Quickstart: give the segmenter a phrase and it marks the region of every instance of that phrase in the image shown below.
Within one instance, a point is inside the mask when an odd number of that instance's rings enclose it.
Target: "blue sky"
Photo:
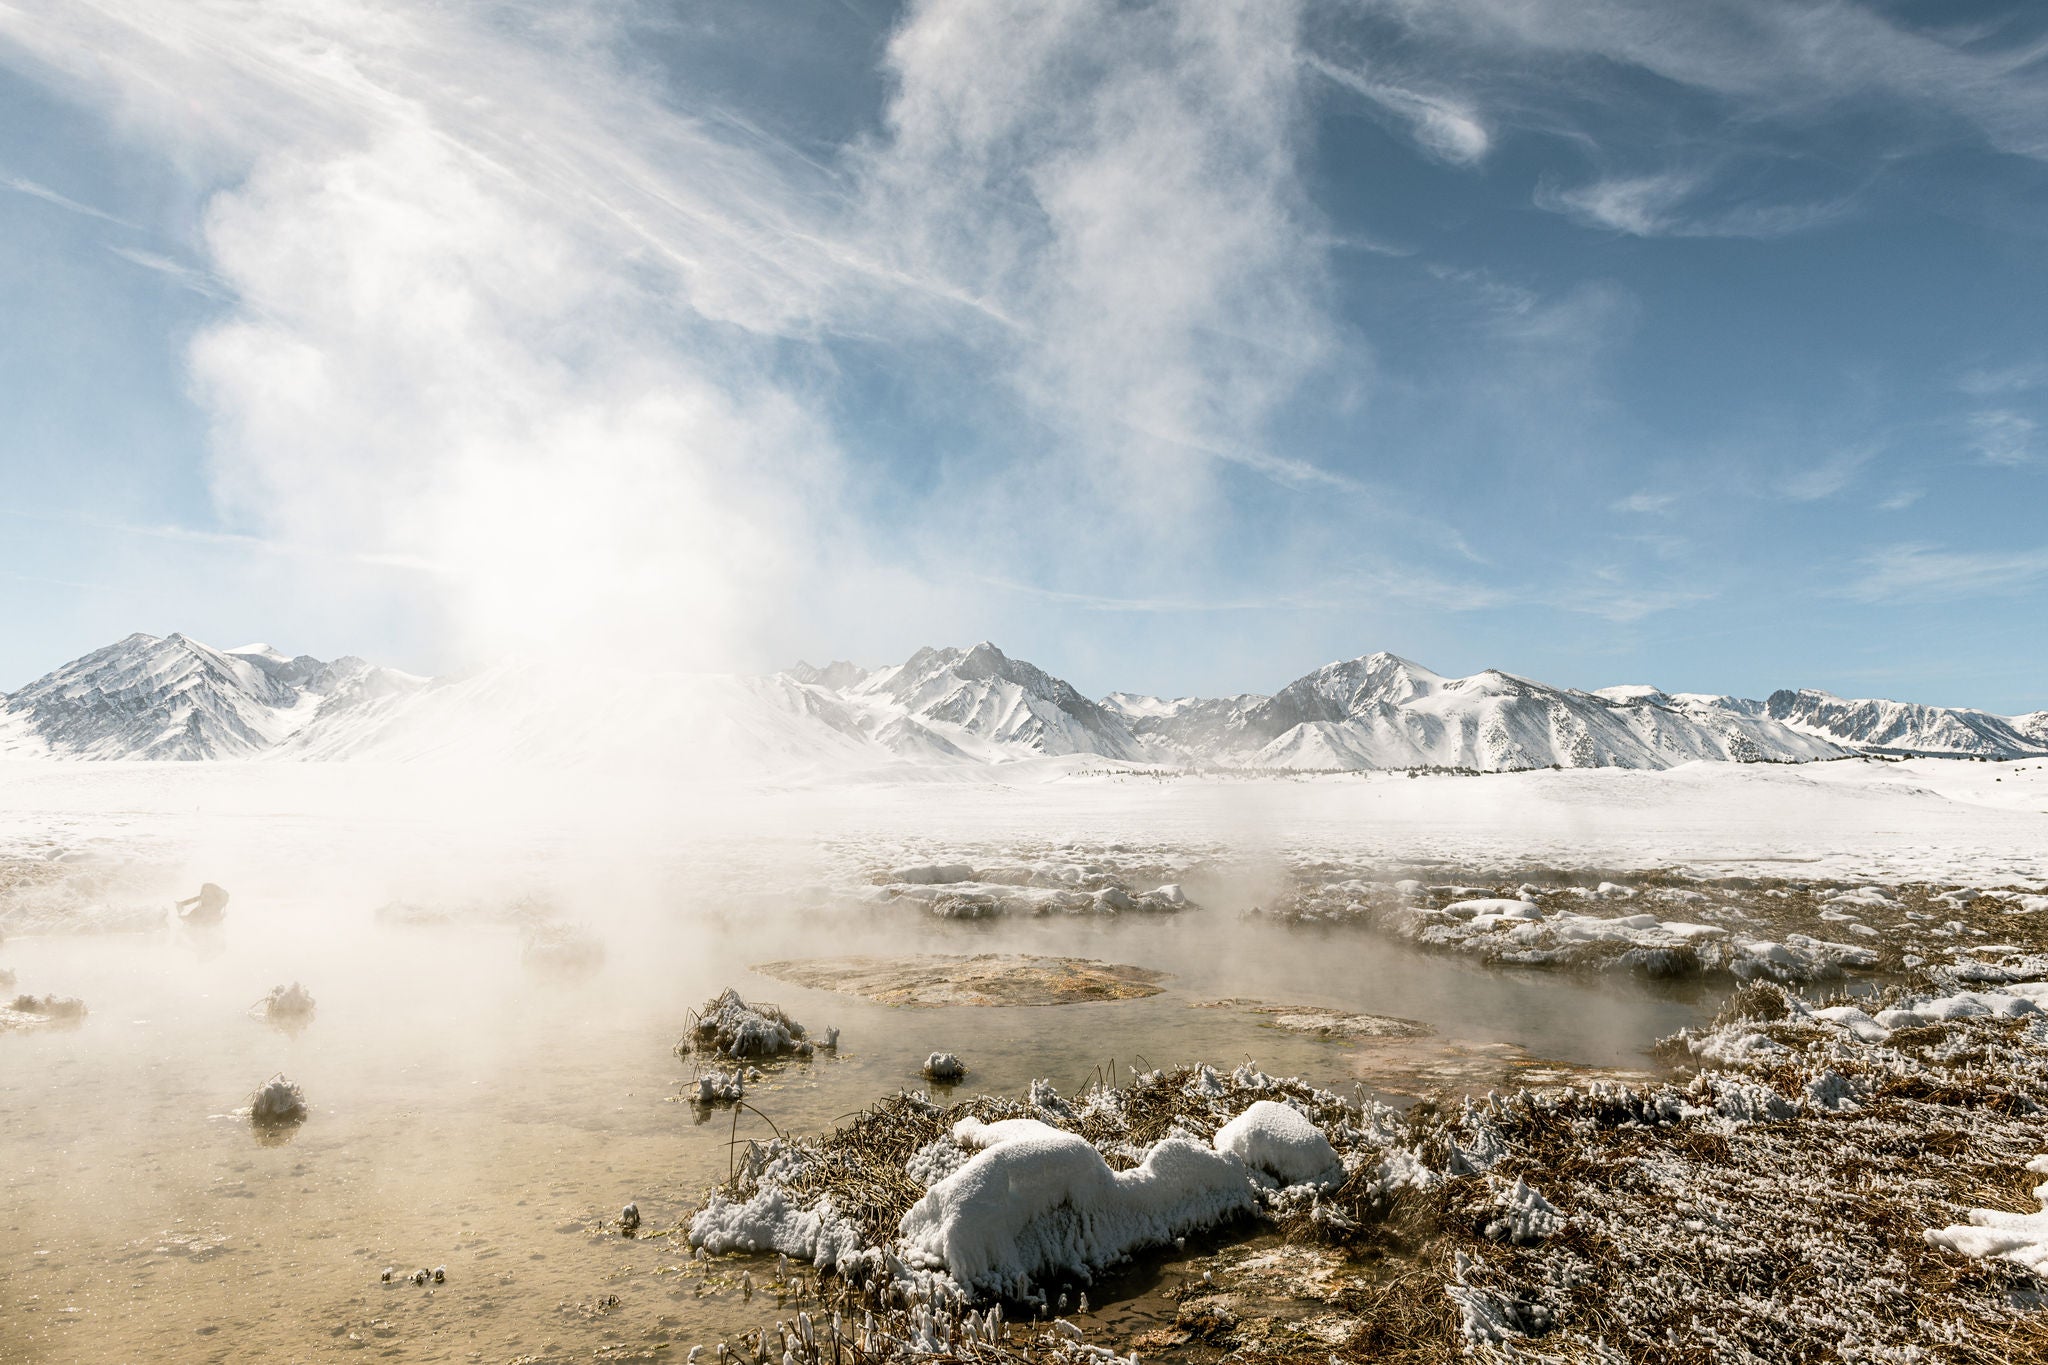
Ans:
[[[1564,0],[1220,0],[1200,7],[1095,3],[398,5],[30,0],[0,13],[0,572],[0,688],[136,628],[453,670],[507,653],[572,649],[657,667],[768,667],[799,655],[890,662],[921,643],[991,638],[1094,691],[1269,691],[1321,662],[1386,647],[1449,673],[1493,667],[1587,688],[1624,681],[1753,695],[1787,684],[2024,712],[2048,702],[2048,10],[2022,5]]]

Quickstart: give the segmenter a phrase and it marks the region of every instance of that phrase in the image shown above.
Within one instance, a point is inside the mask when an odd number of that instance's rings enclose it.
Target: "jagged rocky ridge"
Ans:
[[[1762,701],[1633,687],[1578,692],[1492,670],[1452,679],[1385,652],[1327,664],[1270,696],[1164,699],[1118,692],[1096,702],[1058,678],[985,642],[968,649],[921,649],[900,665],[870,670],[843,661],[758,677],[657,674],[597,666],[513,663],[461,678],[428,680],[353,659],[290,658],[264,645],[220,651],[180,635],[135,635],[87,655],[0,699],[0,755],[109,759],[473,760],[560,763],[635,761],[700,769],[810,770],[983,765],[1025,758],[1081,756],[1170,766],[1315,771],[1438,767],[1496,771],[1554,766],[1662,768],[1689,761],[1798,762],[1872,751],[2005,758],[2048,755],[2048,713],[2006,718],[1979,711],[1781,691]]]

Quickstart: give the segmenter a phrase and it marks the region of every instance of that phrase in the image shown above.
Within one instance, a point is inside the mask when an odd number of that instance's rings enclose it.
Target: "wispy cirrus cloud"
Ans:
[[[951,536],[1030,561],[1118,560],[1139,577],[1227,516],[1226,474],[1362,498],[1363,486],[1269,440],[1266,421],[1335,351],[1335,331],[1321,284],[1333,237],[1300,180],[1307,77],[1296,5],[910,4],[887,37],[879,127],[843,147],[801,149],[680,81],[664,85],[619,58],[636,11],[606,2],[514,6],[498,14],[381,0],[312,0],[292,5],[25,2],[0,8],[0,63],[108,111],[128,134],[217,179],[198,241],[167,250],[116,247],[123,259],[224,304],[191,342],[188,365],[212,424],[211,483],[225,519],[275,541],[449,566],[445,610],[477,651],[646,637],[647,620],[679,623],[656,640],[685,666],[781,652],[760,635],[789,602],[832,602],[882,558],[905,554],[845,510],[848,458],[814,390],[838,343],[880,347],[905,369],[936,356],[985,386],[999,445],[933,495],[925,542]],[[9,186],[80,213],[96,211],[21,181]],[[1032,488],[1033,516],[1014,515],[1018,487]]]
[[[1806,231],[1839,219],[1852,210],[1847,198],[1816,202],[1772,203],[1745,202],[1715,203],[1711,201],[1712,178],[1704,172],[1669,170],[1640,175],[1611,177],[1568,186],[1547,180],[1539,184],[1533,199],[1538,207],[1570,217],[1586,226],[1638,236],[1773,238]]]
[[[1862,558],[1862,572],[1843,589],[1843,595],[1862,602],[1936,602],[2028,592],[2048,581],[2048,547],[2005,551],[1953,551],[1923,544],[1901,544],[1882,549]]]
[[[1815,464],[1785,472],[1776,481],[1775,490],[1779,496],[1794,502],[1815,502],[1831,498],[1852,486],[1878,452],[1875,446],[1864,445],[1841,449]]]
[[[2005,365],[1973,368],[1964,371],[1956,380],[1957,390],[1974,397],[1996,397],[2034,391],[2048,386],[2048,361],[2029,360]]]
[[[2038,424],[2033,418],[2012,409],[1999,408],[1982,410],[1969,414],[1966,421],[1970,444],[1979,458],[1989,464],[2012,467],[2033,463],[2040,457]]]
[[[1308,58],[1310,67],[1344,90],[1354,93],[1407,129],[1416,142],[1429,155],[1454,165],[1471,166],[1485,160],[1493,141],[1477,110],[1464,100],[1446,94],[1423,92],[1313,55]]]
[[[1709,0],[1687,5],[1646,5],[1627,0],[1352,0],[1355,11],[1391,26],[1417,75],[1448,86],[1483,84],[1500,135],[1520,129],[1582,147],[1598,173],[1584,182],[1547,181],[1536,203],[1595,229],[1641,236],[1779,237],[1821,226],[1855,211],[1863,192],[1899,156],[1946,144],[1972,144],[2035,160],[2048,160],[2048,87],[2037,76],[2047,46],[2022,22],[1972,26],[1914,21],[1885,7],[1825,0]],[[1760,169],[1795,164],[1832,173],[1841,182],[1833,194],[1774,187]]]
[[[0,176],[0,188],[37,199],[71,213],[133,230],[139,230],[136,224],[126,219],[66,196],[38,182],[15,176]]]
[[[235,297],[227,283],[206,271],[193,267],[163,254],[130,247],[109,246],[108,250],[114,255],[134,265],[162,276],[190,292],[219,301],[228,301]]]

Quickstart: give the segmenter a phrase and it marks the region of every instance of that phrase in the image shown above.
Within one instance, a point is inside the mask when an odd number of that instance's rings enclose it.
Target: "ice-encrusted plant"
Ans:
[[[708,1053],[732,1060],[767,1059],[790,1056],[810,1057],[818,1046],[809,1039],[806,1027],[772,1004],[748,1005],[734,989],[727,988],[692,1014],[687,1034],[676,1046],[677,1054]],[[828,1032],[824,1047],[836,1046],[836,1030]]]

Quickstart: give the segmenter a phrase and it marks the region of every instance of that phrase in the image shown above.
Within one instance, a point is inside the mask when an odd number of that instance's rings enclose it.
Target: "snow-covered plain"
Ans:
[[[1608,769],[1491,774],[1169,775],[1072,756],[986,769],[920,769],[914,779],[840,778],[801,783],[711,783],[643,774],[568,774],[433,765],[0,761],[0,855],[100,845],[179,857],[273,842],[316,828],[341,841],[366,829],[391,848],[458,835],[475,843],[635,845],[653,837],[707,845],[741,836],[766,844],[832,850],[876,866],[953,861],[947,851],[1110,841],[1134,847],[1221,848],[1242,856],[1492,869],[1677,869],[1696,876],[1757,875],[1991,887],[2048,883],[2048,761],[1850,760],[1796,766],[1695,763],[1657,772]]]

